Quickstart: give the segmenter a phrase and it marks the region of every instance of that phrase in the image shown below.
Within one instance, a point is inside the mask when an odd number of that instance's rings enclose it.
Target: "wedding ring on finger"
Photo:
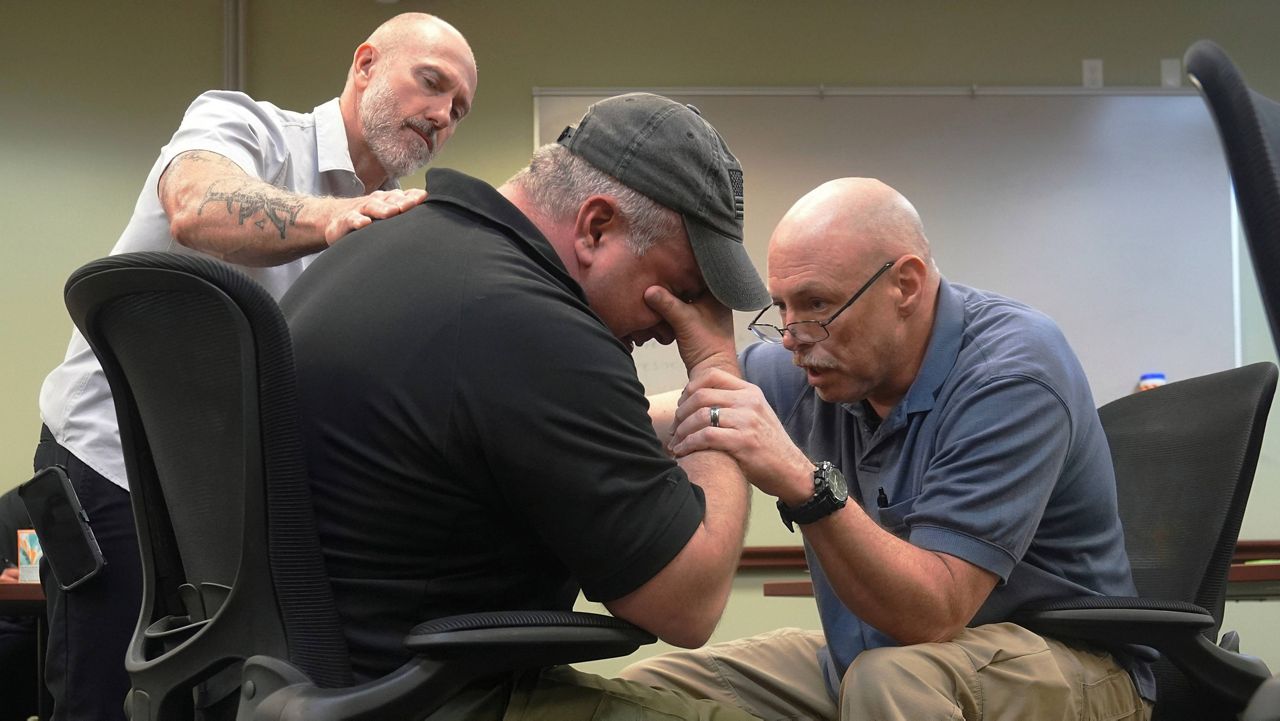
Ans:
[[[721,408],[718,406],[709,406],[709,423],[711,427],[720,427],[720,414]]]

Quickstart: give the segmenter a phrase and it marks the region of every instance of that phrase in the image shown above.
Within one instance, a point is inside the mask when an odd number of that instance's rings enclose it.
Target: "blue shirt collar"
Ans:
[[[915,380],[901,404],[907,414],[932,410],[939,390],[948,377],[958,358],[962,343],[964,330],[964,311],[963,298],[959,292],[953,289],[945,278],[940,278],[933,329],[923,362]]]
[[[962,295],[954,290],[945,278],[940,278],[933,326],[923,362],[915,379],[904,397],[882,422],[881,433],[890,433],[905,424],[909,414],[930,411],[934,406],[937,393],[948,377],[957,360],[962,343],[964,328],[964,309]],[[860,419],[864,417],[866,410],[864,402],[849,404],[842,404],[845,409]]]

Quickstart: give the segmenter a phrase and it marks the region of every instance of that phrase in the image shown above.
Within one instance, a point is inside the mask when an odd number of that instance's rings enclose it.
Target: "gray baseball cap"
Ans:
[[[557,141],[568,150],[625,185],[682,216],[696,262],[712,294],[727,307],[743,311],[758,310],[772,302],[743,245],[743,176],[741,166],[715,129],[694,108],[654,94],[632,93],[594,102],[577,125],[567,127]]]

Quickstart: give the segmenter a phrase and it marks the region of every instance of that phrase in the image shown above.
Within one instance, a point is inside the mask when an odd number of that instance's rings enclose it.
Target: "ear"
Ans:
[[[901,317],[905,318],[915,313],[925,300],[928,272],[928,267],[925,261],[916,255],[907,255],[899,260],[896,276],[896,283],[900,296],[898,304],[898,312]]]
[[[603,195],[593,195],[585,200],[579,208],[574,223],[574,249],[580,266],[584,269],[589,268],[596,259],[609,235],[619,232],[624,226],[616,199]]]
[[[376,47],[366,42],[357,47],[354,53],[351,74],[353,82],[357,90],[363,92],[370,82],[373,68],[380,54]]]

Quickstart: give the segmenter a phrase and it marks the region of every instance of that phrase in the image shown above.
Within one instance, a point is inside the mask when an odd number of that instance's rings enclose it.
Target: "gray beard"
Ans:
[[[402,136],[402,129],[407,125],[412,125],[427,134],[435,144],[437,135],[433,127],[428,123],[412,119],[403,121],[396,117],[396,101],[386,83],[375,81],[376,85],[361,99],[361,119],[365,132],[365,140],[373,154],[392,179],[409,175],[426,166],[434,158],[434,151],[425,143],[414,140],[407,143]]]

